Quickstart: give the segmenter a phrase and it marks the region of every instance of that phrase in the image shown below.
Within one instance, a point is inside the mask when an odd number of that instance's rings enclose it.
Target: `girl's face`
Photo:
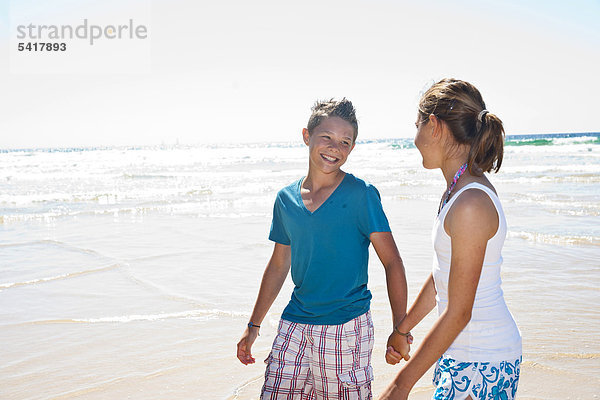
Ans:
[[[423,159],[422,163],[425,168],[430,169],[439,168],[439,159],[440,153],[438,144],[439,142],[433,134],[433,125],[429,118],[423,120],[419,112],[415,124],[417,130],[414,141],[415,145],[421,154]]]

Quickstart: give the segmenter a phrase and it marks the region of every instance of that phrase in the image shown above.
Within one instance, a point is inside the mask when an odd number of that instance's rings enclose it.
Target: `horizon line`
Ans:
[[[112,150],[116,149],[127,150],[137,150],[153,148],[181,148],[211,146],[233,146],[248,145],[253,146],[269,144],[276,145],[299,146],[304,144],[300,141],[270,141],[266,140],[262,141],[245,142],[241,141],[233,142],[186,143],[180,143],[178,139],[176,143],[147,144],[99,145],[69,146],[45,147],[26,147],[6,148],[0,147],[0,153],[35,151],[56,152],[70,152],[96,150]],[[521,137],[538,137],[565,138],[589,135],[600,136],[600,131],[594,132],[545,133],[527,134],[515,134],[505,135],[505,142],[511,140]],[[363,144],[411,140],[413,137],[381,137],[383,138],[361,139],[356,140],[357,144]]]

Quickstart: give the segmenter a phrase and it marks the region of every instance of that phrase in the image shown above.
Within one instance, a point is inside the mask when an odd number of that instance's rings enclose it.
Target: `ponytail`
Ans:
[[[505,134],[502,121],[495,115],[484,110],[479,114],[477,124],[477,132],[471,145],[468,157],[469,172],[480,176],[482,172],[488,172],[493,171],[497,173],[502,165],[504,138]]]

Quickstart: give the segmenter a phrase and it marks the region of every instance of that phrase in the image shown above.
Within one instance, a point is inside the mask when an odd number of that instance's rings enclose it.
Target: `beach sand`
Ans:
[[[0,167],[11,179],[2,178],[4,209],[0,223],[0,399],[100,399],[256,399],[260,392],[264,367],[280,316],[293,288],[288,280],[266,318],[254,348],[257,364],[245,367],[235,358],[235,346],[249,318],[265,265],[274,245],[267,240],[275,191],[305,174],[305,149],[300,146],[268,145],[253,147],[95,150],[75,152],[29,152],[4,154]],[[596,144],[557,144],[553,145],[507,147],[502,172],[491,177],[505,208],[509,230],[503,253],[502,279],[506,301],[523,335],[523,364],[517,398],[534,400],[595,399],[600,392],[600,309],[600,160]],[[346,169],[374,183],[382,195],[382,201],[406,267],[411,303],[431,270],[432,254],[430,233],[443,183],[440,174],[422,169],[417,151],[407,143],[357,144]],[[373,393],[379,395],[399,369],[384,363],[384,348],[392,326],[383,268],[372,251],[369,270],[375,336]],[[431,398],[431,371],[418,382],[410,399]],[[435,320],[434,311],[413,332],[417,347]]]

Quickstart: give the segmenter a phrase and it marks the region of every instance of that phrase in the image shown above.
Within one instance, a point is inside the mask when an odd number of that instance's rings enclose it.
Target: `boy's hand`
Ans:
[[[413,341],[412,335],[407,336],[403,336],[399,334],[394,331],[389,337],[387,343],[387,349],[385,357],[388,364],[395,365],[403,359],[407,362],[410,358],[410,345]]]
[[[245,365],[251,364],[255,363],[255,359],[252,356],[251,352],[251,348],[258,335],[258,329],[252,328],[246,328],[246,329],[240,340],[237,345],[237,358]]]

